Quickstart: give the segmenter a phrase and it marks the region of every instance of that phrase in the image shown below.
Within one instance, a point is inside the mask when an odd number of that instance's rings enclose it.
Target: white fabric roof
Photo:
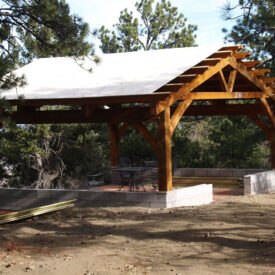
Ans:
[[[110,54],[104,54],[100,56],[101,62],[96,64],[86,57],[83,65],[86,69],[94,68],[92,73],[80,67],[74,59],[69,57],[45,58],[39,59],[13,72],[19,76],[24,75],[28,84],[21,88],[16,88],[6,91],[0,90],[0,96],[10,100],[22,95],[26,99],[78,98],[112,96],[137,95],[150,94],[177,76],[181,74],[222,47],[192,47],[169,49]]]

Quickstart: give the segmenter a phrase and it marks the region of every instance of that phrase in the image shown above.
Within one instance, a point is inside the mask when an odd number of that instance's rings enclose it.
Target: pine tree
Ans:
[[[263,62],[262,66],[264,67],[271,68],[271,74],[275,76],[275,4],[274,0],[239,0],[239,5],[232,7],[229,1],[225,7],[223,8],[225,20],[236,20],[236,23],[230,31],[223,29],[226,34],[227,32],[226,41],[235,43],[236,44],[243,44],[252,51],[251,59],[255,60],[259,59]]]
[[[12,74],[8,77],[2,77],[17,67],[29,63],[34,58],[54,56],[77,56],[89,54],[92,49],[92,45],[86,41],[89,30],[88,25],[83,22],[81,18],[75,15],[71,15],[68,4],[63,0],[45,0],[41,1],[35,0],[2,0],[0,12],[0,88],[9,88],[18,85],[24,85],[24,81],[22,77],[16,77]]]
[[[101,43],[100,47],[104,53],[124,52],[155,49],[172,48],[194,46],[196,35],[194,34],[197,29],[197,26],[190,24],[186,24],[187,20],[182,13],[179,13],[177,7],[172,6],[171,2],[166,0],[161,0],[155,4],[155,0],[141,0],[135,4],[136,9],[140,16],[140,19],[134,17],[133,12],[126,9],[120,12],[119,21],[118,23],[114,25],[115,29],[111,31],[102,26],[97,32],[97,36]]]
[[[11,73],[13,69],[31,62],[34,58],[64,56],[77,57],[93,53],[93,46],[86,41],[89,31],[88,25],[79,17],[71,14],[68,4],[62,0],[2,0],[0,11],[0,89],[7,89],[19,85],[24,85],[27,80],[22,77],[16,77]],[[60,187],[64,178],[72,176],[72,160],[74,156],[67,154],[68,150],[66,146],[76,130],[82,128],[78,125],[74,127],[47,125],[26,125],[17,127],[5,121],[5,128],[0,130],[0,178],[10,186],[33,186],[41,188]],[[95,153],[91,152],[91,159],[96,155],[99,161],[101,160],[99,146],[96,139],[88,126],[82,148],[80,139],[74,135],[76,139],[70,146],[74,153],[78,149],[77,155],[81,155],[81,149],[89,154],[87,147],[99,149]],[[0,110],[9,108],[5,100],[0,100]],[[96,169],[95,163],[90,161],[89,171]],[[88,159],[83,157],[83,162]],[[67,129],[72,130],[69,134]]]

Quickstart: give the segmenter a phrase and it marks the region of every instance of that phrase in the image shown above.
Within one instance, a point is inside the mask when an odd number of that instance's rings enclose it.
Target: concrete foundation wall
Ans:
[[[174,176],[177,177],[242,177],[249,174],[252,174],[267,171],[263,169],[237,169],[217,168],[176,168],[175,171]]]
[[[183,188],[173,190],[167,193],[167,208],[185,206],[195,206],[212,203],[213,199],[213,188],[212,184],[201,184],[199,185]]]
[[[246,175],[244,178],[244,194],[262,194],[270,192],[275,191],[275,170],[270,170],[272,171],[268,171],[251,175]]]
[[[192,206],[206,204],[212,202],[213,199],[212,184],[203,184],[196,186],[178,189],[170,192],[123,192],[119,191],[115,192],[76,190],[40,190],[18,189],[0,189],[0,209],[7,210],[21,210],[73,199],[77,199],[76,207],[106,207],[133,206],[159,208],[163,208],[185,206]]]

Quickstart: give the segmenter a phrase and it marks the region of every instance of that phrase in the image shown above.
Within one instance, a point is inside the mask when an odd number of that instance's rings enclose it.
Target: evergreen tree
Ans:
[[[140,19],[134,17],[132,12],[126,9],[120,12],[119,23],[114,25],[115,30],[111,31],[102,26],[97,32],[97,36],[101,43],[100,47],[104,53],[125,52],[142,50],[183,47],[194,46],[196,35],[193,33],[197,30],[197,26],[190,24],[186,24],[187,20],[182,13],[179,13],[177,7],[172,6],[171,2],[166,0],[162,0],[154,4],[155,0],[141,0],[135,4],[137,12],[140,14]]]
[[[52,188],[85,188],[88,180],[87,175],[105,171],[105,178],[106,182],[109,180],[107,171],[109,168],[109,139],[108,132],[105,125],[86,124],[58,125],[52,125],[28,125],[17,127],[13,125],[3,128],[0,132],[0,179],[6,186],[13,187]]]
[[[64,184],[64,179],[71,177],[77,177],[86,173],[93,173],[98,167],[98,162],[103,160],[98,137],[88,125],[83,135],[81,125],[68,126],[62,125],[58,127],[53,125],[26,125],[17,127],[5,121],[5,127],[0,132],[0,178],[10,186],[33,186],[41,188],[60,187]],[[68,4],[62,0],[2,0],[0,10],[0,88],[5,89],[24,84],[26,80],[22,77],[16,77],[10,72],[14,69],[30,62],[35,58],[55,56],[68,56],[77,57],[93,53],[93,46],[86,41],[89,31],[88,25],[79,17],[71,14]],[[84,168],[76,173],[73,167],[77,156],[82,156],[81,167],[86,160],[88,167]],[[8,110],[7,102],[0,100],[1,106]],[[76,130],[82,133],[76,136]],[[89,162],[86,156],[90,154]],[[83,154],[86,149],[86,155]]]
[[[85,55],[91,52],[93,46],[86,41],[89,29],[87,24],[83,22],[81,18],[75,15],[71,15],[68,4],[63,0],[45,0],[41,1],[35,0],[2,0],[0,12],[0,88],[9,88],[18,85],[24,85],[23,77],[16,77],[11,74],[10,77],[2,77],[18,66],[29,63],[34,57],[65,56],[76,56]]]
[[[239,0],[239,5],[231,7],[230,0],[223,10],[225,19],[230,20],[236,20],[236,23],[229,32],[225,29],[222,30],[227,34],[226,41],[235,43],[236,44],[244,44],[246,47],[251,49],[252,53],[251,59],[255,60],[259,59],[263,62],[262,66],[272,69],[271,75],[275,75],[275,4],[274,0]]]

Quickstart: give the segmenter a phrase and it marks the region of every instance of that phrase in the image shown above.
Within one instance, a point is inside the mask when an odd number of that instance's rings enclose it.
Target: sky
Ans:
[[[224,33],[221,32],[222,28],[232,29],[231,28],[235,22],[222,20],[221,12],[221,8],[228,0],[170,0],[173,6],[178,7],[179,12],[183,13],[187,20],[187,22],[198,26],[196,43],[200,46],[220,45],[223,44]],[[85,22],[89,23],[91,31],[104,25],[111,30],[113,24],[117,23],[120,11],[126,8],[131,11],[135,11],[135,2],[138,0],[67,0],[71,8],[71,12],[78,15],[83,18]],[[94,39],[93,41],[97,46],[98,44]],[[237,1],[235,0],[231,0],[232,3]]]

